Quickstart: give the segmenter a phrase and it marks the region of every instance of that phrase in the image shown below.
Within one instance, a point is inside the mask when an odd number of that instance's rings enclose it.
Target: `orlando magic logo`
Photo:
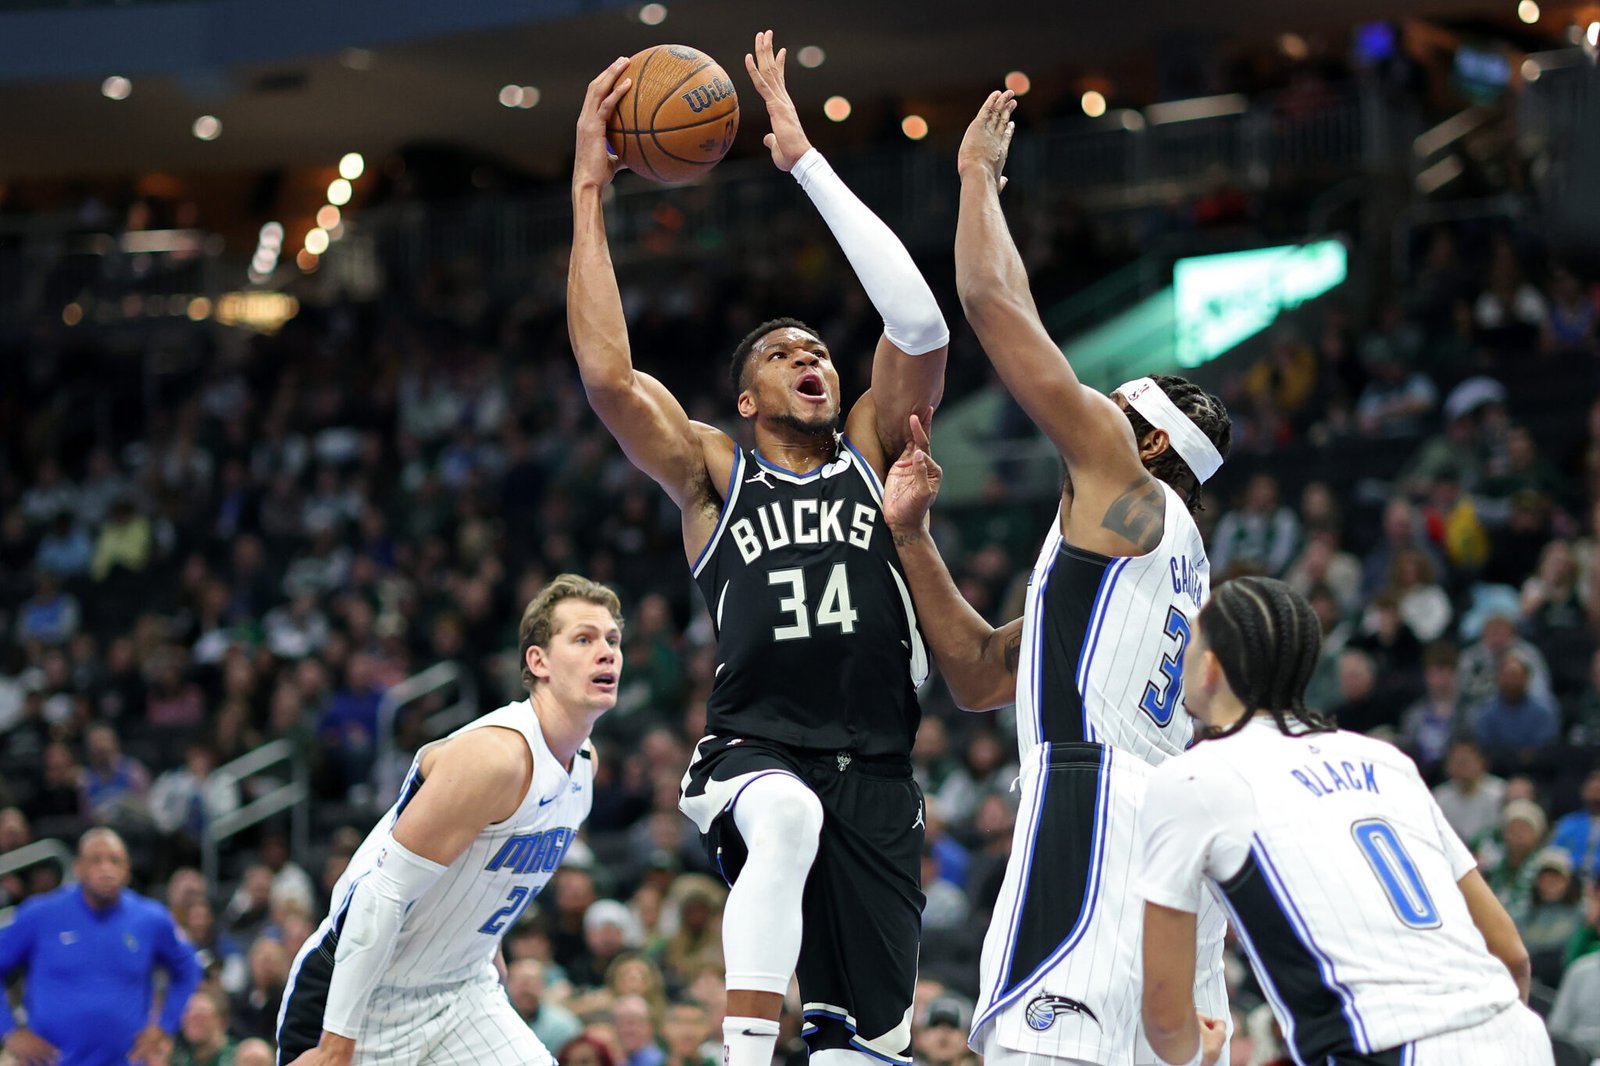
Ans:
[[[1043,1032],[1052,1027],[1058,1015],[1070,1012],[1084,1015],[1099,1025],[1098,1018],[1088,1006],[1076,1000],[1063,996],[1047,994],[1040,994],[1029,1001],[1025,1009],[1025,1016],[1028,1026],[1036,1031]]]

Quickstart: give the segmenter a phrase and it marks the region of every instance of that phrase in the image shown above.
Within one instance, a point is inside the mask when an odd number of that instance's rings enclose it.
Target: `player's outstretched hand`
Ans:
[[[60,1053],[56,1047],[26,1028],[18,1028],[11,1031],[4,1040],[4,1050],[22,1066],[52,1066],[59,1061]]]
[[[894,535],[913,534],[921,531],[942,482],[942,470],[930,455],[929,430],[932,412],[930,408],[919,414],[910,415],[908,441],[900,456],[890,468],[885,482],[883,512],[885,520]]]
[[[620,57],[603,71],[589,84],[577,124],[573,187],[603,187],[610,183],[622,165],[620,159],[611,153],[606,138],[607,123],[619,100],[631,85],[631,79],[622,76],[629,63],[628,57]]]
[[[1197,1019],[1201,1027],[1202,1057],[1202,1066],[1215,1066],[1218,1062],[1227,1037],[1226,1024],[1222,1021],[1197,1013]]]
[[[1015,127],[1011,117],[1017,104],[1012,90],[997,91],[991,93],[966,131],[959,149],[957,159],[958,174],[964,178],[972,174],[987,174],[995,181],[997,191],[1004,188],[1008,179],[1002,175]]]
[[[746,70],[766,106],[772,131],[764,137],[764,145],[770,150],[774,162],[781,171],[788,172],[812,146],[806,137],[796,109],[788,92],[785,79],[786,49],[773,50],[773,32],[768,30],[755,34],[754,55],[747,53],[745,57]]]

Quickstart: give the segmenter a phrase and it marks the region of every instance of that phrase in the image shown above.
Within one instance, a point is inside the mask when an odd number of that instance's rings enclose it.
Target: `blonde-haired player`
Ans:
[[[525,609],[519,629],[523,679],[531,698],[498,709],[420,750],[395,804],[364,841],[334,889],[330,915],[298,953],[278,1018],[279,1063],[300,1066],[450,1066],[491,1063],[544,1066],[553,1059],[516,1013],[498,982],[496,966],[501,939],[553,874],[591,808],[594,772],[593,725],[616,701],[622,663],[620,603],[612,589],[569,573],[553,579]]]

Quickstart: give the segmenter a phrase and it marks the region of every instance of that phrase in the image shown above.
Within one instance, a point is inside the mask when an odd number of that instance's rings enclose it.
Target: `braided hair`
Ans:
[[[783,328],[794,328],[821,340],[821,335],[817,330],[796,318],[788,317],[781,317],[766,321],[757,326],[742,339],[733,351],[729,367],[730,380],[735,394],[742,392],[744,387],[744,373],[749,358],[756,344],[769,333]]]
[[[1249,575],[1218,585],[1197,619],[1208,647],[1217,657],[1228,683],[1246,707],[1246,714],[1230,727],[1208,732],[1211,740],[1239,732],[1258,711],[1269,712],[1281,731],[1288,735],[1330,731],[1336,728],[1330,719],[1306,706],[1305,692],[1320,656],[1322,637],[1320,620],[1306,598],[1281,581]]]
[[[1184,377],[1172,375],[1151,375],[1151,380],[1157,384],[1177,408],[1192,421],[1211,441],[1221,456],[1226,457],[1231,447],[1231,419],[1225,405],[1219,398]],[[1200,482],[1176,450],[1170,447],[1145,465],[1150,473],[1171,486],[1185,499],[1191,513],[1201,510],[1199,496]],[[1145,417],[1130,405],[1125,408],[1137,442],[1154,428]]]

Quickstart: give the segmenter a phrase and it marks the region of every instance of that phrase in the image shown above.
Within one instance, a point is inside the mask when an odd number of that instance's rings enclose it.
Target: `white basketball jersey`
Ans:
[[[1192,737],[1192,724],[1182,706],[1182,662],[1194,619],[1209,594],[1209,565],[1202,539],[1181,496],[1158,479],[1166,501],[1162,540],[1143,556],[1111,558],[1065,544],[1059,511],[1045,538],[1029,582],[1018,671],[1016,709],[1019,753],[1025,766],[1034,745],[1052,742],[1100,742],[1154,765],[1186,749]]]
[[[1140,895],[1163,906],[1192,911],[1205,881],[1224,904],[1298,1062],[1321,1062],[1388,1051],[1427,1037],[1478,1025],[1519,1001],[1508,970],[1489,953],[1456,883],[1476,866],[1407,757],[1387,743],[1343,731],[1285,736],[1272,721],[1261,719],[1231,737],[1204,743],[1155,770],[1141,820]]]
[[[521,701],[491,712],[419,751],[396,802],[355,853],[332,893],[332,912],[312,939],[314,943],[340,929],[354,884],[372,868],[384,840],[404,808],[424,782],[419,769],[424,755],[439,743],[473,730],[494,726],[513,730],[524,736],[534,760],[531,786],[513,816],[488,826],[407,911],[381,987],[399,988],[445,984],[494,973],[493,958],[505,931],[515,923],[555,871],[591,808],[594,762],[588,743],[575,757],[570,775],[549,750],[530,701]]]

